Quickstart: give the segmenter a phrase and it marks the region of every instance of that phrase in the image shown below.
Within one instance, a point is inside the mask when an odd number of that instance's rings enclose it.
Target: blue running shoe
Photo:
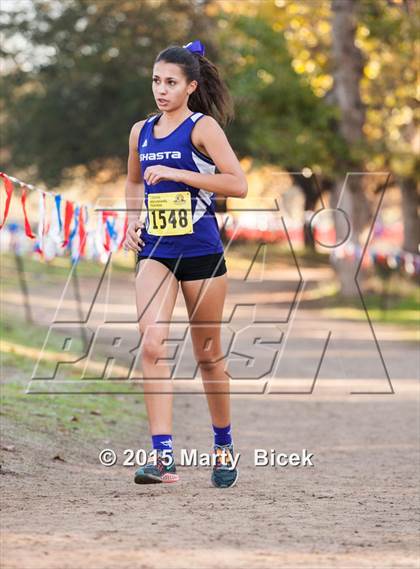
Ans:
[[[175,462],[172,456],[163,453],[166,451],[151,451],[148,456],[148,459],[146,465],[139,467],[135,473],[134,480],[136,484],[173,483],[178,481],[179,477],[176,473],[176,469]]]
[[[211,482],[214,487],[221,488],[233,487],[236,483],[238,479],[238,468],[233,467],[234,455],[233,444],[229,445],[215,445],[214,447],[215,461],[211,477]]]

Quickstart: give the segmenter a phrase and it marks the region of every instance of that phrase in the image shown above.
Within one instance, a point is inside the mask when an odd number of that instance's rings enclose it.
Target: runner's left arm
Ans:
[[[155,184],[163,180],[172,180],[214,193],[219,196],[245,198],[248,191],[246,176],[224,132],[216,120],[209,116],[204,116],[196,125],[197,138],[217,167],[219,174],[205,174],[182,169],[171,168],[157,165],[148,167],[144,174],[144,178],[148,184]]]

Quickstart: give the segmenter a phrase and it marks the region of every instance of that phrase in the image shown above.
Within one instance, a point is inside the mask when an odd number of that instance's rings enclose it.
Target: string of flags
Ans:
[[[77,263],[81,259],[97,260],[105,264],[111,252],[120,251],[125,240],[128,224],[128,216],[126,211],[102,210],[93,215],[92,208],[88,203],[81,205],[64,198],[61,194],[47,191],[37,188],[3,172],[0,173],[6,197],[0,225],[0,229],[7,228],[8,232],[1,231],[1,247],[14,250],[18,255],[30,251],[46,261],[50,261],[57,256],[69,254],[72,264]],[[9,213],[16,186],[21,188],[20,203],[24,221],[23,226],[16,222],[6,223]],[[29,218],[27,208],[28,191],[34,191],[39,193],[37,220],[32,224]]]
[[[4,228],[9,231],[0,231],[0,243],[1,249],[10,249],[19,254],[28,252],[36,254],[47,262],[58,256],[69,254],[73,265],[81,259],[96,260],[106,264],[110,253],[121,250],[125,240],[128,224],[127,211],[105,210],[92,214],[93,207],[88,204],[81,205],[64,198],[61,194],[45,191],[0,171],[0,175],[6,195],[4,210],[0,225],[0,230]],[[362,267],[374,266],[383,272],[401,271],[411,276],[420,274],[420,255],[401,250],[383,251],[375,250],[369,247],[363,256]],[[333,263],[338,259],[359,260],[364,252],[361,246],[349,242],[331,250],[330,257]],[[16,185],[21,188],[20,201],[24,221],[23,226],[15,222],[6,224]],[[27,208],[28,191],[39,192],[38,212],[35,228],[29,219]],[[252,235],[254,239],[270,242],[279,240],[277,234],[270,240],[268,227],[266,230]]]
[[[363,255],[362,264],[363,269],[372,265],[382,273],[401,272],[405,273],[411,276],[416,276],[420,274],[420,255],[401,250],[381,251],[368,248]],[[337,260],[343,259],[352,261],[356,260],[359,261],[363,253],[363,248],[359,245],[350,242],[331,250],[330,257],[333,263]]]
[[[294,242],[303,242],[303,227],[295,225],[292,221],[288,219],[287,235],[281,223],[273,217],[256,216],[251,213],[241,214],[239,223],[230,217],[225,225],[225,231],[228,238],[232,240],[251,242],[277,243],[284,242],[289,238]],[[411,276],[420,275],[420,255],[405,251],[398,248],[386,250],[368,247],[363,256],[362,265],[364,269],[373,266],[384,274],[394,271],[402,272]],[[343,259],[350,261],[360,260],[363,253],[363,247],[350,241],[340,246],[331,249],[330,258],[333,264],[336,260]],[[333,226],[328,228],[322,237],[325,242],[334,241],[335,237],[335,231]],[[385,232],[385,228],[379,226],[374,233],[379,237]]]

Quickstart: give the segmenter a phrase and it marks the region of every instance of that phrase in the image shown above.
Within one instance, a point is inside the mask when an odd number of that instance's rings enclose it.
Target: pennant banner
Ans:
[[[73,264],[84,258],[98,260],[103,263],[107,262],[110,253],[121,250],[125,241],[128,224],[128,213],[110,210],[99,212],[97,216],[90,215],[88,205],[78,205],[70,200],[64,199],[61,194],[54,194],[25,183],[0,171],[6,198],[0,229],[6,227],[9,234],[13,239],[2,237],[2,243],[7,243],[9,248],[13,246],[13,250],[21,254],[25,247],[16,247],[21,235],[35,241],[32,248],[26,246],[26,251],[30,250],[44,260],[49,261],[58,255],[69,254]],[[8,217],[15,186],[21,189],[20,201],[22,210],[23,226],[15,222],[6,224]],[[36,230],[31,223],[28,214],[28,201],[29,191],[39,191],[39,199],[37,209]]]
[[[0,171],[6,198],[0,229],[7,228],[10,239],[2,237],[2,241],[14,251],[20,254],[26,249],[36,253],[45,261],[49,261],[58,255],[69,254],[73,264],[82,259],[98,260],[102,263],[106,263],[111,253],[120,251],[125,240],[128,227],[128,212],[109,210],[99,212],[96,216],[89,215],[89,208],[86,204],[79,205],[56,194],[36,188]],[[420,255],[401,250],[383,251],[371,248],[365,252],[362,262],[362,267],[374,266],[382,271],[402,271],[409,275],[420,275]],[[226,224],[226,233],[234,239],[261,240],[272,242],[285,239],[284,229],[271,225],[267,220],[256,228],[254,218],[250,224],[236,227]],[[348,243],[332,250],[330,254],[332,263],[339,258],[351,260],[360,259],[363,253],[362,247],[358,244]],[[22,190],[20,199],[23,217],[23,227],[15,222],[6,224],[11,204],[15,183]],[[28,191],[38,191],[39,195],[36,231],[32,229],[27,210]],[[289,236],[292,240],[299,237],[302,228],[296,226],[289,230]],[[25,245],[25,237],[35,241],[31,248]]]

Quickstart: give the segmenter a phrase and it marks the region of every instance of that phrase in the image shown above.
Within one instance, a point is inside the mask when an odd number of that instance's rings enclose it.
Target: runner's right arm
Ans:
[[[139,237],[138,230],[144,225],[140,220],[140,216],[144,201],[144,183],[138,154],[137,145],[140,133],[145,120],[135,123],[131,130],[129,140],[129,151],[127,167],[127,175],[125,187],[126,206],[128,215],[128,225],[125,243],[125,248],[140,251],[145,244]]]

